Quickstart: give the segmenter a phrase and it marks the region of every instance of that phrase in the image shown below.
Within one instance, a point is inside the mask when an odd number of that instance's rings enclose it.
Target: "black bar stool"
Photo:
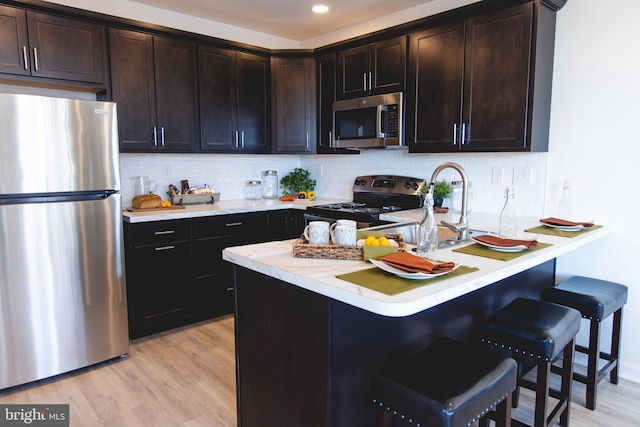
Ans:
[[[486,415],[496,408],[496,426],[509,427],[511,419],[511,397],[517,381],[517,365],[515,361],[478,347],[447,338],[441,338],[417,355],[396,365],[387,367],[373,375],[373,401],[377,411],[376,416],[379,426],[390,426],[394,419],[403,425],[419,427],[466,427],[483,419],[482,426],[487,425]]]
[[[542,290],[541,299],[574,308],[580,311],[583,318],[590,320],[590,331],[588,345],[584,346],[576,344],[575,350],[588,355],[586,376],[574,371],[573,379],[586,385],[586,407],[594,411],[596,404],[597,384],[609,373],[611,383],[618,384],[618,373],[622,311],[623,305],[627,303],[628,293],[627,286],[608,281],[578,276],[573,276],[556,286]],[[613,313],[611,348],[609,353],[600,351],[600,322],[609,317]],[[606,364],[602,368],[598,369],[599,359],[605,360]]]
[[[502,309],[482,320],[479,329],[481,340],[495,348],[509,352],[518,361],[519,377],[518,385],[535,391],[535,402],[534,427],[546,427],[554,423],[559,418],[560,425],[567,427],[569,422],[573,362],[574,340],[580,326],[580,313],[576,310],[556,304],[529,299],[517,298]],[[549,379],[552,362],[562,356],[561,381],[560,390],[550,389]],[[537,380],[533,382],[523,378],[526,372],[537,365]],[[551,411],[547,410],[549,396],[559,400]],[[517,406],[519,389],[515,391],[512,406]],[[524,424],[514,420],[514,424]]]

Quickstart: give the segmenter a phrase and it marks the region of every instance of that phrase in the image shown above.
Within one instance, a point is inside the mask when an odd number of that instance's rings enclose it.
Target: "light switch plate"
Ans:
[[[495,184],[499,185],[503,184],[503,182],[504,168],[500,167],[493,167],[492,169],[492,173],[491,184]]]
[[[519,168],[513,168],[513,185],[518,186],[531,186],[531,181],[532,171],[530,168],[523,167]]]

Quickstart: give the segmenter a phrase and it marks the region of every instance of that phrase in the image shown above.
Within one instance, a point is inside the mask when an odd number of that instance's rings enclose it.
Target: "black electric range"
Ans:
[[[348,219],[355,220],[358,224],[358,229],[388,223],[380,218],[381,214],[422,207],[422,198],[420,194],[421,187],[427,183],[421,178],[390,175],[371,175],[367,176],[358,176],[355,180],[353,186],[353,200],[350,202],[312,206],[306,209],[305,218],[307,222],[313,220],[324,220],[332,222],[338,219]]]

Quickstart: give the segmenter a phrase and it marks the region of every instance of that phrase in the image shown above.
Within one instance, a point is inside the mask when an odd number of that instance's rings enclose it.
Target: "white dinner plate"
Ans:
[[[370,259],[369,261],[377,267],[384,271],[395,275],[402,278],[409,279],[417,279],[421,280],[425,279],[429,279],[441,276],[447,274],[456,269],[460,266],[460,264],[456,264],[453,269],[447,272],[434,274],[420,273],[410,273],[387,264],[382,261]]]
[[[582,230],[586,228],[588,228],[581,225],[569,226],[554,225],[541,222],[542,225],[561,231],[568,231],[573,232]]]
[[[473,240],[477,243],[488,248],[496,251],[505,252],[518,252],[529,249],[528,248],[528,247],[524,245],[512,246],[499,246],[493,245],[477,240],[476,239],[472,237]]]

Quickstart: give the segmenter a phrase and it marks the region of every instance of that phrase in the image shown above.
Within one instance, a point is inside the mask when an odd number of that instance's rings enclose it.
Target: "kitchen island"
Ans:
[[[572,238],[520,232],[519,238],[537,239],[550,246],[525,253],[509,262],[456,252],[453,247],[438,251],[439,259],[459,263],[477,270],[390,296],[340,279],[336,275],[372,268],[371,264],[361,261],[298,258],[292,257],[291,242],[275,242],[224,249],[222,258],[235,264],[238,424],[244,426],[273,425],[294,426],[373,426],[373,412],[370,399],[370,374],[381,367],[416,353],[442,335],[468,341],[473,341],[474,324],[485,316],[501,308],[516,297],[537,298],[540,290],[555,283],[555,258],[609,235],[610,227],[602,227]],[[497,229],[497,216],[474,214],[472,226],[489,231]],[[521,230],[539,225],[535,219],[520,219]],[[402,217],[395,220],[412,219],[408,210]]]

